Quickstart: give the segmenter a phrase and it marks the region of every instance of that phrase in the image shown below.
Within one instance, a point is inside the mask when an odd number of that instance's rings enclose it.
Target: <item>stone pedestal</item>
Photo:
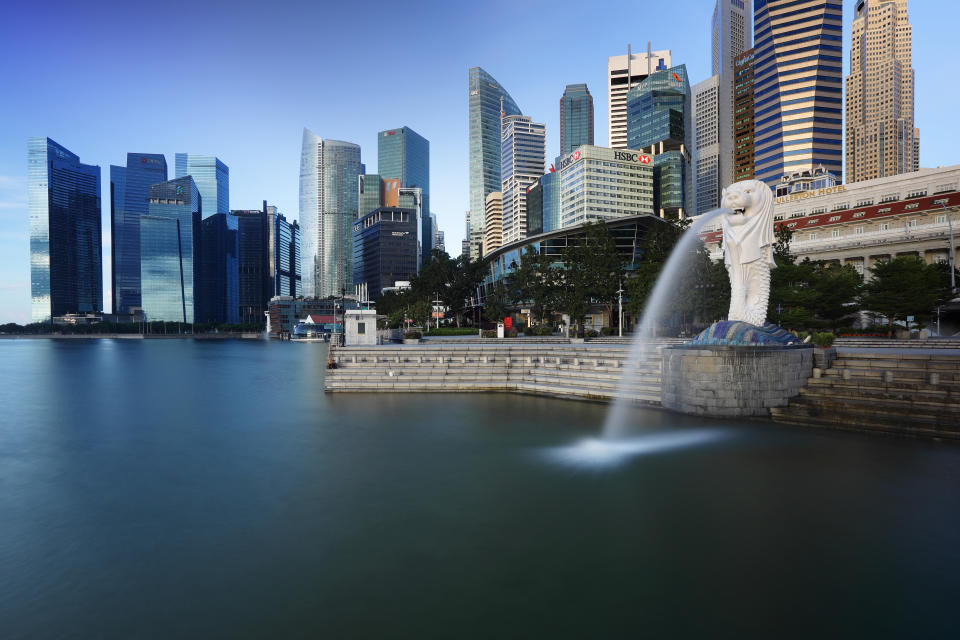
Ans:
[[[688,414],[718,417],[769,416],[771,407],[786,406],[790,398],[798,394],[810,376],[813,368],[813,349],[811,345],[765,346],[678,345],[662,349],[662,379],[661,402],[664,407]]]

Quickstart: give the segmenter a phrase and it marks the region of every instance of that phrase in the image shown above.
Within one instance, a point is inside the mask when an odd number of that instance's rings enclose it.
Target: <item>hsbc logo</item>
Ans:
[[[572,161],[578,161],[581,156],[581,152],[578,150],[573,153],[572,157]]]
[[[614,151],[614,159],[617,160],[630,162],[634,162],[642,164],[649,164],[651,161],[651,157],[647,155],[636,153],[620,151]]]

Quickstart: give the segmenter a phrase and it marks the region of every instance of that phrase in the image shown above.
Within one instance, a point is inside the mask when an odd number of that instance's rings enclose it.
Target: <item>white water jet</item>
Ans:
[[[635,435],[627,439],[614,440],[603,438],[590,438],[581,440],[572,445],[550,448],[545,452],[548,458],[566,465],[583,468],[598,469],[615,467],[634,457],[656,454],[713,443],[730,437],[730,432],[719,429],[694,429],[696,430],[663,431]]]
[[[630,398],[637,384],[640,367],[644,364],[655,337],[654,330],[657,319],[662,316],[665,308],[675,294],[677,282],[683,272],[695,243],[700,242],[698,235],[709,222],[721,215],[733,213],[730,209],[719,208],[702,215],[683,233],[661,270],[653,289],[645,304],[639,325],[635,329],[635,334],[621,380],[618,385],[617,394],[605,420],[603,434],[606,439],[622,437],[628,424],[627,419],[632,402]]]

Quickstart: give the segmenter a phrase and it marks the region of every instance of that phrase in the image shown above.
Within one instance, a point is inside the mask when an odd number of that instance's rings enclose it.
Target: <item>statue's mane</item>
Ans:
[[[747,186],[751,186],[754,188],[752,194],[752,206],[748,207],[745,213],[748,217],[760,213],[770,212],[772,216],[773,206],[773,193],[763,182],[755,180],[748,180],[733,184],[741,191]]]

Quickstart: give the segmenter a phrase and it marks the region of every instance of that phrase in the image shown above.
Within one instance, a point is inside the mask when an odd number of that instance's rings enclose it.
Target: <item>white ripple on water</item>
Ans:
[[[714,443],[729,437],[729,432],[721,429],[690,429],[656,432],[622,439],[600,438],[587,438],[570,445],[549,448],[546,452],[547,459],[570,466],[589,468],[600,468],[618,466],[635,457],[657,454]]]

